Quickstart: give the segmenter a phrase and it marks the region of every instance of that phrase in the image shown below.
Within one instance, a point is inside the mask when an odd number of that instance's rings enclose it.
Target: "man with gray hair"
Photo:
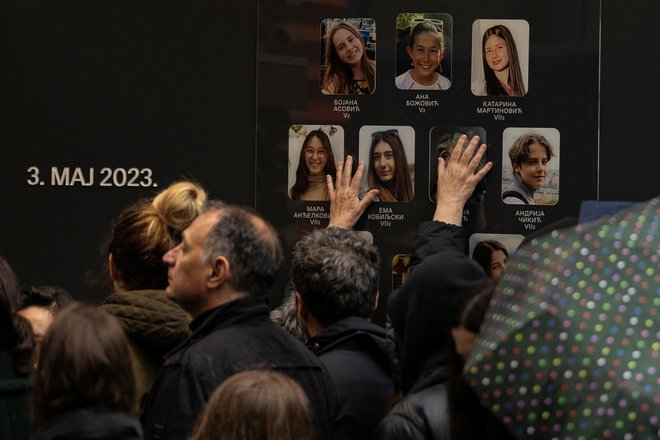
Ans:
[[[382,328],[369,321],[377,306],[379,275],[379,257],[377,249],[354,231],[335,227],[322,230],[317,230],[307,235],[296,244],[293,254],[291,277],[295,290],[298,319],[309,339],[307,344],[325,365],[336,387],[339,404],[339,412],[335,422],[335,439],[372,439],[375,427],[386,414],[393,387],[389,358],[391,344]]]
[[[203,405],[215,389],[232,374],[249,369],[267,369],[279,371],[297,381],[306,393],[311,405],[317,439],[331,439],[336,402],[332,383],[322,365],[307,348],[270,320],[266,299],[282,260],[282,248],[276,233],[271,225],[249,208],[212,202],[205,213],[201,214],[183,233],[183,241],[164,255],[163,260],[168,265],[168,284],[165,294],[192,315],[191,336],[166,356],[163,367],[143,402],[141,420],[144,426],[145,439],[187,439]]]

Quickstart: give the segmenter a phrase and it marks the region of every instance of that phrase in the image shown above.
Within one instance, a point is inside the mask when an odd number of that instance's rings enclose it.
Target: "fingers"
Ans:
[[[336,194],[335,187],[332,176],[329,174],[327,175],[326,176],[326,184],[329,197],[330,200],[334,200]],[[342,166],[342,162],[339,162],[337,166],[338,168]]]
[[[365,193],[362,199],[360,200],[359,205],[359,210],[360,214],[377,198],[379,191],[376,189],[372,189]]]
[[[341,182],[342,186],[346,187],[350,185],[351,181],[351,174],[353,162],[353,159],[351,155],[348,155],[346,158],[345,163],[343,167],[343,173]]]
[[[359,163],[351,182],[351,187],[356,190],[359,188],[360,183],[362,175],[364,171],[365,166],[365,162],[361,160]]]

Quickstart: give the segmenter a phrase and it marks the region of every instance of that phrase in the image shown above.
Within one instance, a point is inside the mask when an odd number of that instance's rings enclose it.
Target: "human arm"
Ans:
[[[363,161],[360,162],[354,175],[351,177],[353,158],[349,155],[346,159],[345,163],[341,161],[337,164],[337,171],[334,183],[331,175],[327,175],[326,179],[330,201],[330,218],[328,227],[335,227],[347,229],[351,229],[357,222],[367,207],[375,199],[378,194],[378,190],[373,189],[364,194],[362,199],[359,198],[359,189],[361,178],[365,165]]]

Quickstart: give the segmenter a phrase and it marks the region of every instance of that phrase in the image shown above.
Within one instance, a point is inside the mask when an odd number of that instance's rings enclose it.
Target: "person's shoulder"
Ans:
[[[486,83],[484,78],[480,78],[473,81],[472,80],[471,86],[471,90],[474,95],[479,96],[487,96],[486,87]]]
[[[410,74],[410,70],[409,70],[395,78],[395,84],[397,88],[402,89],[407,89],[410,87],[412,79],[411,80]]]
[[[451,80],[450,80],[446,77],[442,75],[438,74],[438,84],[440,85],[441,89],[445,90],[451,87]]]

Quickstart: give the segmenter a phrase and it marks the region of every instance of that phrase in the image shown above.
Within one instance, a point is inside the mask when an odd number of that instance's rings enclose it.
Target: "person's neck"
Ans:
[[[351,70],[352,76],[354,80],[364,80],[364,71],[363,71],[361,63],[357,63],[351,66]]]
[[[498,80],[502,85],[507,94],[510,94],[509,77],[509,67],[506,68],[500,71],[494,71],[495,75]]]
[[[411,71],[411,76],[414,81],[419,84],[424,86],[428,86],[432,85],[436,82],[438,74],[436,72],[432,72],[432,73],[433,74],[428,77],[424,77],[420,75],[419,74],[417,70],[418,69],[413,68]]]
[[[248,296],[249,295],[243,292],[238,292],[231,289],[223,289],[213,293],[209,299],[203,304],[193,310],[187,310],[194,319],[210,310],[218,307],[238,299]]]

